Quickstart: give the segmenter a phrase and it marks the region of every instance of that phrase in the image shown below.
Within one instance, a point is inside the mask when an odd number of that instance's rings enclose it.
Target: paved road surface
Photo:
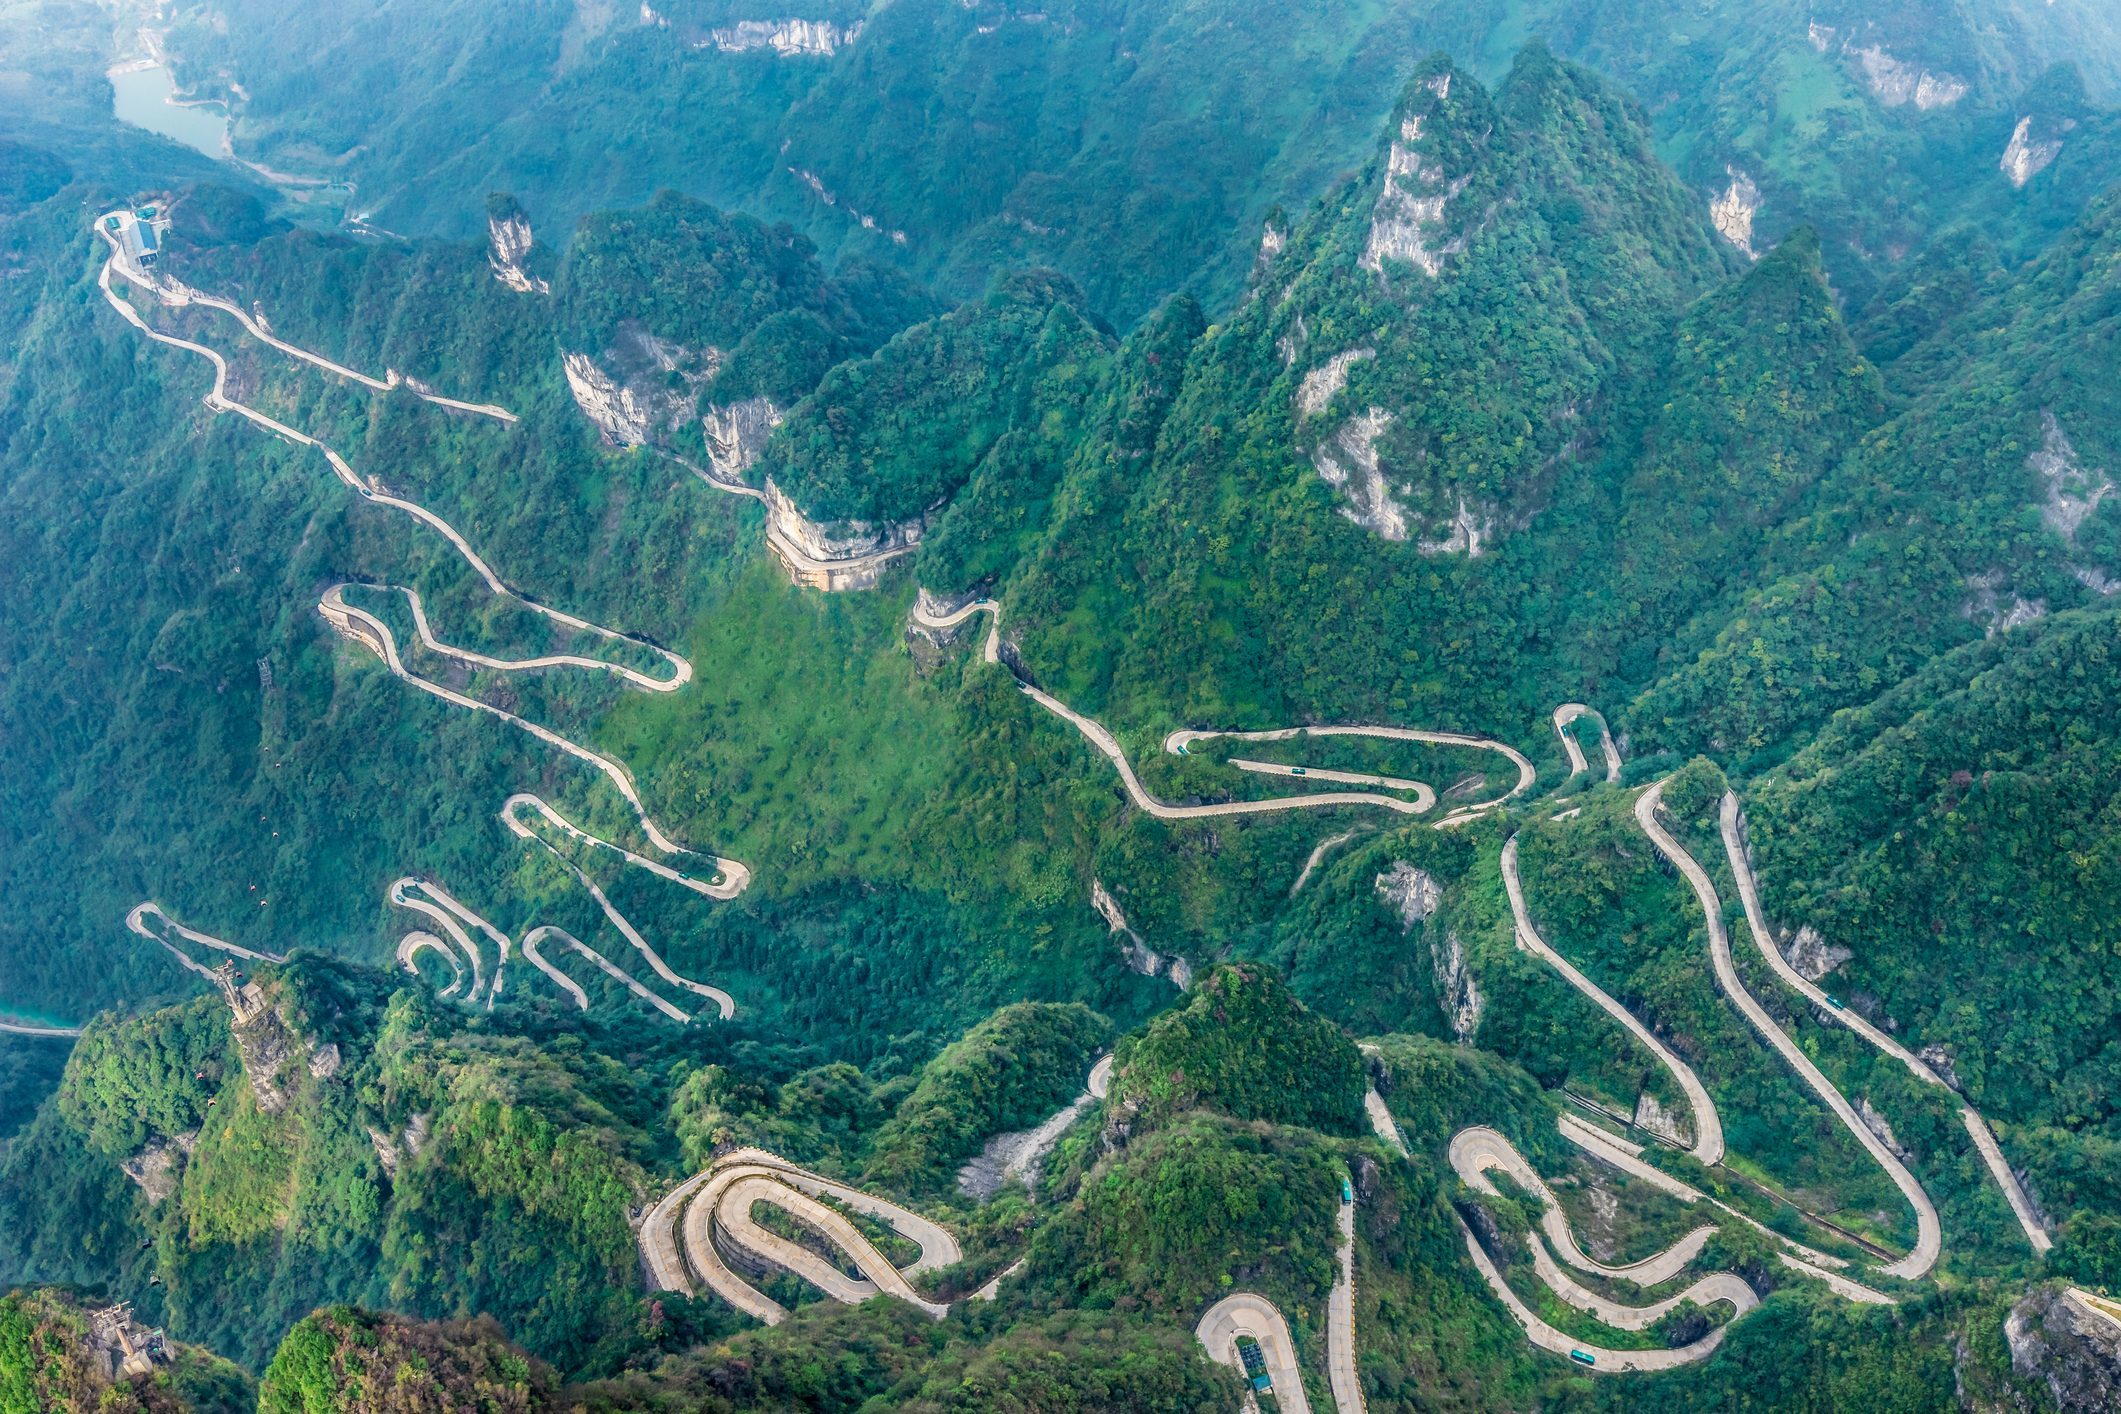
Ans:
[[[1686,1269],[1718,1229],[1711,1223],[1692,1230],[1663,1251],[1629,1264],[1611,1265],[1594,1260],[1580,1247],[1563,1209],[1543,1179],[1504,1136],[1490,1128],[1475,1125],[1454,1135],[1449,1150],[1450,1163],[1463,1181],[1478,1191],[1494,1195],[1500,1192],[1487,1177],[1488,1170],[1499,1170],[1544,1205],[1539,1226],[1558,1253],[1579,1270],[1645,1287],[1668,1281]]]
[[[1905,1258],[1879,1268],[1884,1274],[1910,1279],[1922,1277],[1934,1266],[1941,1249],[1941,1229],[1934,1205],[1909,1169],[1866,1127],[1847,1100],[1752,996],[1737,973],[1719,899],[1709,875],[1656,818],[1663,781],[1643,792],[1635,807],[1636,820],[1655,848],[1682,871],[1702,907],[1710,940],[1713,967],[1719,986],[1758,1032],[1813,1089],[1898,1186],[1916,1213],[1918,1232],[1914,1248]]]
[[[1587,705],[1579,703],[1566,703],[1555,709],[1553,723],[1569,762],[1572,776],[1589,770],[1589,763],[1580,745],[1568,727],[1579,718],[1590,716],[1598,722],[1607,782],[1619,782],[1622,772],[1619,751],[1602,714]]]
[[[1354,1203],[1343,1201],[1337,1217],[1340,1242],[1337,1255],[1338,1275],[1328,1299],[1327,1346],[1329,1384],[1339,1414],[1362,1414],[1366,1407],[1361,1390],[1355,1335],[1354,1304]]]
[[[1518,867],[1517,837],[1512,835],[1501,851],[1500,865],[1515,923],[1517,946],[1547,961],[1571,984],[1624,1026],[1660,1060],[1685,1095],[1692,1114],[1695,1141],[1690,1152],[1705,1165],[1720,1163],[1726,1150],[1719,1117],[1713,1101],[1695,1071],[1641,1021],[1547,944],[1530,918]]]
[[[1258,1343],[1279,1405],[1286,1414],[1309,1414],[1308,1398],[1302,1384],[1294,1343],[1284,1317],[1272,1303],[1254,1293],[1236,1292],[1211,1306],[1196,1325],[1196,1335],[1212,1359],[1243,1372],[1243,1366],[1237,1343],[1239,1336],[1249,1336]],[[1256,1409],[1256,1402],[1247,1394],[1247,1405]]]
[[[42,1038],[78,1038],[82,1033],[82,1027],[60,1027],[0,1021],[0,1031],[9,1034]]]
[[[1169,805],[1146,791],[1114,735],[1100,723],[1077,712],[1022,678],[1016,677],[1020,692],[1068,723],[1115,766],[1132,802],[1146,813],[1161,819],[1190,819],[1254,814],[1297,809],[1355,805],[1376,806],[1404,814],[1422,814],[1435,803],[1431,792],[1414,801],[1374,792],[1326,792],[1259,801],[1238,801],[1196,805]],[[1519,767],[1519,783],[1506,796],[1459,810],[1438,824],[1455,825],[1493,808],[1529,787],[1535,775],[1529,762],[1511,747],[1484,738],[1392,727],[1332,726],[1257,732],[1180,731],[1165,739],[1166,749],[1174,752],[1189,741],[1221,736],[1248,739],[1279,739],[1299,735],[1354,735],[1472,746],[1501,752]],[[931,611],[924,600],[914,606],[913,623],[934,631],[952,628],[980,613],[990,614],[990,629],[981,652],[984,662],[1002,664],[999,648],[999,605],[992,600],[976,600],[946,614]]]
[[[186,968],[211,980],[216,980],[216,974],[171,942],[161,929],[204,947],[255,962],[285,963],[283,955],[255,951],[193,929],[171,918],[153,901],[137,904],[129,912],[124,923],[130,931],[161,946]],[[151,925],[150,918],[159,921]]]
[[[1857,1013],[1834,1003],[1822,989],[1798,972],[1775,945],[1761,905],[1744,838],[1744,816],[1736,793],[1726,793],[1720,805],[1719,823],[1726,856],[1741,895],[1749,933],[1763,959],[1785,984],[1805,995],[1821,1013],[1837,1021],[1907,1067],[1916,1077],[1951,1094],[1960,1104],[1963,1123],[2035,1250],[2045,1253],[2053,1246],[2023,1189],[2005,1159],[1989,1126],[1973,1107],[1958,1097],[1931,1066]]]
[[[759,1149],[739,1149],[721,1158],[660,1201],[642,1224],[640,1240],[644,1261],[659,1290],[694,1291],[686,1263],[717,1296],[767,1324],[777,1324],[788,1313],[730,1268],[718,1243],[726,1243],[751,1261],[790,1270],[838,1299],[853,1302],[881,1292],[905,1300],[940,1318],[949,1308],[920,1296],[909,1279],[963,1259],[955,1239],[937,1224],[890,1201],[830,1180]],[[857,1285],[814,1254],[760,1227],[750,1216],[751,1207],[762,1200],[779,1207],[845,1252],[864,1278]],[[828,1198],[882,1222],[920,1247],[920,1257],[903,1269],[895,1266],[837,1210],[817,1200]],[[683,1231],[683,1261],[673,1233]]]

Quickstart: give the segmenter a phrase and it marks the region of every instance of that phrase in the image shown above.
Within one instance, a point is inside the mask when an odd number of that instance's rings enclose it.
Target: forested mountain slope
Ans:
[[[994,270],[1050,263],[1082,285],[1096,311],[1124,326],[1180,287],[1218,305],[1235,293],[1251,255],[1249,233],[1276,203],[1304,205],[1356,163],[1414,67],[1441,48],[1488,82],[1500,79],[1523,41],[1537,37],[1625,83],[1649,107],[1659,146],[1703,210],[1721,198],[1740,239],[1757,223],[1761,251],[1807,222],[1835,233],[1826,259],[1863,304],[1940,233],[1969,220],[2013,260],[2065,223],[2105,181],[2120,140],[2103,112],[2121,91],[2121,26],[2099,0],[1907,0],[1894,6],[1640,0],[1262,5],[1256,0],[1063,0],[1039,6],[919,0],[762,13],[727,0],[685,0],[643,8],[545,3],[510,7],[505,23],[482,3],[283,6],[239,3],[119,12],[159,33],[183,83],[237,103],[236,146],[312,203],[321,178],[352,181],[351,209],[390,231],[469,234],[487,190],[518,191],[535,222],[564,228],[587,210],[639,203],[664,186],[794,223],[825,248],[899,261],[960,299],[978,293]],[[94,53],[112,32],[104,12],[84,5],[46,12],[45,29],[70,35],[81,60],[33,93],[22,119],[73,138],[102,97]]]
[[[74,1287],[0,1302],[0,1398],[216,1408],[363,1409],[424,1374],[442,1409],[1200,1409],[1236,1401],[1241,1332],[1318,1407],[1513,1409],[2101,1409],[2116,1341],[2071,1285],[2121,1292],[2121,1124],[2114,1111],[2121,566],[2113,24],[2089,4],[1287,6],[892,2],[771,17],[722,5],[358,6],[173,8],[162,20],[178,73],[237,102],[236,146],[281,175],[158,157],[78,93],[110,13],[49,6],[48,93],[0,122],[0,1284]],[[76,1309],[122,1300],[194,1352],[135,1390],[83,1364]],[[373,224],[334,224],[294,170],[348,177]]]

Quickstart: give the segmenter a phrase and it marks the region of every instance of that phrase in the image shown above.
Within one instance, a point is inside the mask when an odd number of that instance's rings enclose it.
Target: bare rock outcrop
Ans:
[[[769,50],[782,57],[828,57],[854,42],[864,27],[862,21],[843,27],[831,21],[782,19],[778,20],[744,20],[730,26],[714,28],[698,48],[712,47],[726,54]]]
[[[915,549],[928,527],[928,514],[907,522],[813,521],[768,477],[764,484],[769,543],[798,583],[826,590],[864,589],[875,586],[887,561]]]
[[[1423,136],[1423,118],[1411,114],[1403,120],[1398,140],[1390,144],[1384,182],[1373,211],[1371,227],[1359,263],[1362,268],[1383,275],[1387,262],[1405,262],[1432,279],[1440,275],[1447,258],[1462,252],[1468,243],[1466,234],[1444,235],[1448,204],[1463,192],[1469,178],[1448,179],[1440,166],[1425,159],[1416,145]],[[1448,98],[1449,74],[1428,81],[1439,99]]]
[[[550,286],[546,281],[529,275],[521,266],[533,246],[533,235],[528,217],[518,213],[505,219],[489,216],[489,265],[498,280],[509,288],[526,293],[550,294]]]
[[[2104,470],[2085,467],[2052,411],[2042,412],[2043,445],[2028,456],[2028,465],[2040,476],[2043,485],[2042,520],[2067,544],[2074,547],[2078,531],[2114,490],[2114,483]]]
[[[183,1161],[196,1146],[199,1131],[195,1129],[169,1139],[155,1138],[134,1155],[120,1163],[121,1171],[142,1189],[150,1205],[157,1205],[175,1192]]]
[[[1993,637],[2044,616],[2048,610],[2043,599],[2028,599],[2014,592],[2005,593],[2002,588],[2005,580],[2004,571],[1996,569],[1967,577],[1968,597],[1962,607],[1962,615],[1984,628],[1984,637]]]
[[[1859,1118],[1865,1126],[1887,1149],[1904,1162],[1911,1158],[1910,1152],[1900,1143],[1886,1118],[1871,1105],[1867,1097],[1859,1097],[1855,1107]]]
[[[1182,957],[1162,954],[1154,949],[1130,926],[1115,900],[1099,881],[1093,879],[1090,901],[1113,935],[1122,939],[1123,956],[1129,969],[1143,976],[1167,976],[1174,986],[1183,991],[1191,987],[1192,969],[1189,961]]]
[[[1817,929],[1808,924],[1801,927],[1784,947],[1785,957],[1792,967],[1808,980],[1816,983],[1841,967],[1853,957],[1851,949],[1827,943]]]
[[[1734,166],[1726,166],[1730,184],[1722,194],[1712,199],[1710,206],[1711,221],[1717,231],[1733,246],[1749,259],[1759,259],[1753,243],[1753,221],[1762,201],[1759,188],[1748,174]]]
[[[741,481],[745,472],[755,463],[767,440],[783,419],[783,413],[769,398],[761,395],[724,405],[710,405],[703,411],[703,427],[711,464],[718,475],[733,481]]]
[[[1639,1094],[1634,1117],[1634,1124],[1645,1131],[1683,1147],[1692,1145],[1693,1139],[1689,1118],[1683,1110],[1667,1110],[1653,1093],[1644,1091]]]
[[[1891,108],[1911,103],[1918,109],[1926,111],[1951,106],[1967,95],[1970,86],[1962,79],[1949,73],[1928,70],[1920,65],[1901,60],[1874,44],[1853,51],[1872,95],[1881,105]]]
[[[1301,381],[1295,397],[1296,413],[1300,421],[1325,411],[1335,397],[1345,388],[1350,368],[1355,364],[1376,357],[1374,348],[1363,347],[1346,350],[1333,356],[1324,364],[1308,372]]]
[[[1405,861],[1396,861],[1390,869],[1376,876],[1375,887],[1377,894],[1399,916],[1405,933],[1432,915],[1440,903],[1442,895],[1441,885],[1431,874]]]
[[[2033,117],[2021,116],[1999,161],[1999,167],[2014,188],[2023,189],[2034,176],[2052,164],[2061,152],[2062,143],[2059,137],[2042,140],[2033,137]]]
[[[1476,1034],[1484,1009],[1484,1000],[1467,965],[1464,947],[1455,930],[1441,929],[1441,937],[1431,936],[1432,964],[1440,1008],[1451,1025],[1454,1037],[1461,1043],[1470,1042]]]
[[[2014,1375],[2043,1386],[2055,1409],[2063,1414],[2104,1414],[2121,1406],[2121,1323],[2089,1308],[2081,1298],[2063,1289],[2044,1287],[2030,1291],[2013,1306],[2003,1325]]]
[[[562,369],[578,407],[599,429],[608,445],[627,447],[661,443],[692,419],[699,386],[713,377],[722,364],[722,352],[712,347],[694,350],[651,334],[631,320],[619,328],[611,347],[598,357],[575,351],[562,352]]]
[[[1350,520],[1387,540],[1402,541],[1408,538],[1407,515],[1384,474],[1377,443],[1394,422],[1392,413],[1374,406],[1348,419],[1336,433],[1313,450],[1313,465],[1319,476],[1341,493],[1344,499],[1340,512]]]

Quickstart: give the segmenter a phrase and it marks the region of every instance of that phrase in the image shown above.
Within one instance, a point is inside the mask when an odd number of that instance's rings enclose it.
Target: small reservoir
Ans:
[[[175,93],[175,83],[168,69],[158,63],[133,64],[116,67],[108,75],[114,91],[113,114],[123,122],[159,133],[216,159],[227,157],[226,138],[229,120],[224,106],[216,100],[197,103],[170,102]]]

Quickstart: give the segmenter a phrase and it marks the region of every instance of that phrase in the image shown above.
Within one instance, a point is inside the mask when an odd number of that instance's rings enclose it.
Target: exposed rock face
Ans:
[[[1922,1047],[1917,1056],[1934,1071],[1953,1091],[1959,1091],[1963,1088],[1957,1075],[1953,1060],[1948,1051],[1941,1043],[1932,1043]]]
[[[790,166],[787,171],[808,187],[826,206],[838,207],[840,203],[837,194],[825,186],[821,179],[807,169]],[[849,216],[865,229],[884,233],[894,244],[902,247],[908,244],[907,234],[903,230],[883,228],[873,215],[861,212],[850,205],[844,208]]]
[[[313,1051],[308,1064],[309,1073],[315,1079],[328,1080],[336,1076],[342,1067],[342,1056],[337,1043],[330,1043]]]
[[[1375,349],[1365,347],[1346,350],[1333,356],[1323,365],[1307,373],[1300,383],[1296,396],[1296,409],[1299,421],[1325,411],[1335,396],[1346,386],[1348,371],[1354,363],[1375,358]]]
[[[2038,599],[2029,600],[2012,591],[2007,600],[1999,590],[2005,579],[2002,570],[1991,570],[1967,578],[1969,597],[1961,610],[1966,618],[1983,626],[1985,637],[1992,637],[2044,616],[2047,612],[2046,601]]]
[[[2033,177],[2050,165],[2060,153],[2062,145],[2060,138],[2042,141],[2035,140],[2031,137],[2033,120],[2030,115],[2019,119],[1998,164],[2013,187],[2022,189]]]
[[[1124,938],[1123,951],[1129,969],[1143,976],[1165,975],[1182,991],[1190,987],[1193,969],[1185,958],[1164,955],[1151,948],[1128,923],[1116,902],[1100,881],[1093,879],[1091,902],[1094,908],[1107,923],[1111,933]]]
[[[703,411],[704,430],[711,463],[717,474],[732,481],[741,481],[744,473],[753,465],[772,432],[783,421],[783,413],[767,397],[760,395],[723,406],[710,405]]]
[[[121,1163],[121,1170],[142,1189],[151,1205],[157,1205],[175,1191],[182,1161],[195,1147],[199,1131],[193,1130],[169,1140],[158,1138],[151,1141],[137,1153]]]
[[[1731,184],[1722,195],[1713,199],[1710,206],[1711,221],[1717,231],[1749,259],[1758,259],[1758,254],[1752,243],[1754,217],[1761,204],[1760,191],[1748,174],[1734,167],[1726,167]]]
[[[1970,89],[1965,81],[1951,74],[1932,72],[1893,57],[1876,44],[1854,51],[1873,96],[1885,107],[1897,107],[1911,102],[1920,110],[1930,110],[1950,106],[1965,96]]]
[[[747,20],[728,27],[714,29],[700,47],[713,47],[725,53],[740,53],[768,49],[783,57],[810,56],[830,56],[856,39],[863,28],[862,21],[844,28],[832,22],[795,19],[777,20]]]
[[[873,588],[887,561],[917,547],[927,526],[927,516],[914,521],[874,524],[860,521],[812,522],[769,477],[764,483],[769,542],[798,583],[829,590]]]
[[[1479,557],[1485,544],[1495,538],[1496,525],[1493,513],[1485,508],[1476,506],[1461,496],[1458,500],[1456,512],[1447,522],[1448,530],[1440,537],[1426,538],[1418,542],[1417,548],[1425,554],[1446,554],[1465,553],[1469,559]]]
[[[579,408],[595,423],[611,446],[635,446],[660,442],[692,418],[698,385],[711,378],[721,365],[722,353],[711,347],[696,351],[654,336],[632,322],[623,325],[601,360],[580,352],[563,352],[563,371]]]
[[[1849,961],[1854,954],[1847,948],[1828,944],[1816,928],[1804,924],[1785,946],[1785,956],[1792,967],[1808,980],[1817,982]]]
[[[1441,900],[1441,885],[1428,873],[1405,861],[1397,861],[1389,870],[1376,876],[1375,887],[1380,898],[1398,914],[1404,931],[1411,931],[1413,927],[1433,914]]]
[[[1397,541],[1408,539],[1406,511],[1395,498],[1382,469],[1377,443],[1393,422],[1393,414],[1374,406],[1344,423],[1336,434],[1313,451],[1313,466],[1321,477],[1342,493],[1345,503],[1340,507],[1343,516],[1386,539]]]
[[[1633,1123],[1644,1130],[1681,1146],[1690,1145],[1693,1141],[1689,1120],[1682,1112],[1665,1109],[1654,1094],[1644,1090],[1639,1096]]]
[[[1375,207],[1368,239],[1359,263],[1365,269],[1382,274],[1387,261],[1410,263],[1431,279],[1440,275],[1446,258],[1464,251],[1466,235],[1443,236],[1447,204],[1464,190],[1468,178],[1448,180],[1440,167],[1425,160],[1415,145],[1422,138],[1422,118],[1412,114],[1403,121],[1399,139],[1388,150],[1386,177]],[[1430,83],[1440,99],[1448,96],[1449,75],[1440,75]]]
[[[2043,1385],[2057,1410],[2065,1414],[2092,1414],[2121,1408],[2121,1324],[2098,1313],[2070,1292],[2049,1287],[2030,1291],[2013,1306],[2003,1326],[2014,1375]]]
[[[632,393],[607,375],[585,353],[563,352],[563,371],[578,407],[600,430],[608,443],[621,446],[638,446],[648,441],[649,417]]]
[[[1857,1113],[1867,1129],[1885,1145],[1888,1150],[1903,1161],[1907,1161],[1911,1156],[1898,1140],[1886,1118],[1872,1107],[1867,1097],[1859,1097],[1856,1106]]]
[[[431,1116],[424,1112],[412,1116],[402,1134],[395,1137],[371,1127],[367,1131],[387,1176],[394,1179],[405,1161],[421,1152],[430,1132]]]
[[[959,1190],[981,1202],[989,1200],[1013,1179],[1035,1194],[1044,1160],[1062,1135],[1096,1101],[1086,1092],[1032,1130],[1004,1132],[989,1138],[981,1153],[962,1167],[957,1178]]]
[[[550,288],[546,281],[529,276],[520,266],[534,244],[528,217],[517,215],[504,221],[489,216],[490,255],[489,263],[497,279],[509,288],[528,293],[550,294]]]
[[[1432,962],[1440,1007],[1451,1024],[1455,1038],[1462,1043],[1471,1041],[1477,1030],[1484,1009],[1484,1001],[1467,966],[1463,945],[1455,931],[1444,929],[1441,943],[1431,936]]]
[[[1253,279],[1257,279],[1286,247],[1289,235],[1287,227],[1270,219],[1263,228],[1260,244],[1253,267]]]
[[[2114,483],[2103,470],[2084,467],[2052,412],[2043,412],[2043,445],[2029,456],[2028,464],[2042,479],[2045,493],[2041,511],[2043,521],[2068,544],[2074,545],[2078,530],[2114,489]]]

